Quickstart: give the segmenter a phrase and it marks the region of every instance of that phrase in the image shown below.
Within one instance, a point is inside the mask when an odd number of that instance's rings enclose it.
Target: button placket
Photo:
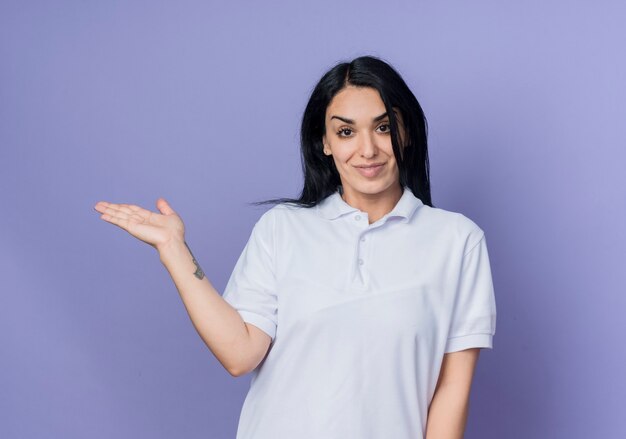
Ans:
[[[360,226],[361,232],[356,243],[357,247],[357,253],[356,251],[357,258],[356,262],[358,270],[362,279],[366,282],[367,276],[363,270],[364,266],[366,262],[364,258],[364,254],[366,253],[366,241],[365,233],[367,233],[367,229],[368,225],[366,224]],[[353,219],[358,222],[360,222],[365,218],[360,214],[356,214]]]
[[[356,229],[353,236],[354,242],[356,245],[353,249],[352,270],[350,283],[354,286],[359,286],[365,288],[366,284],[362,274],[361,267],[359,261],[361,260],[360,237],[363,230],[363,213],[357,210],[345,219],[351,222]]]
[[[363,266],[365,262],[364,260],[364,256],[366,252],[366,244],[362,243],[364,242],[364,238],[362,235],[361,237],[357,242],[357,249],[358,247],[357,256],[357,264],[362,267]]]

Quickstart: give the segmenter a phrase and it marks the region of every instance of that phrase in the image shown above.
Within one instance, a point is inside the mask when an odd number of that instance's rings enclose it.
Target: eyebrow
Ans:
[[[335,115],[334,115],[330,118],[331,120],[334,118],[338,119],[344,122],[345,123],[351,124],[355,124],[355,121],[351,119]],[[383,119],[388,116],[387,112],[373,118],[373,122],[377,122]]]

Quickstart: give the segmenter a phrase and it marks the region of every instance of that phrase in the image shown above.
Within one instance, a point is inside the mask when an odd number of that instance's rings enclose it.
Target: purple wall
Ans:
[[[2,2],[0,6],[0,197],[0,438],[171,438],[232,438],[250,377],[234,378],[225,372],[194,331],[176,291],[155,250],[100,219],[92,207],[99,200],[135,203],[153,209],[157,198],[164,195],[186,220],[188,242],[212,282],[221,292],[256,220],[264,210],[244,203],[277,196],[295,196],[301,184],[297,126],[309,92],[322,73],[337,61],[365,54],[381,55],[399,69],[420,100],[429,119],[433,198],[436,206],[465,213],[484,229],[488,238],[498,309],[494,350],[481,353],[474,383],[466,438],[613,438],[626,436],[625,397],[626,221],[626,128],[625,6],[620,2],[422,2],[317,2],[286,2],[280,7],[201,2]]]

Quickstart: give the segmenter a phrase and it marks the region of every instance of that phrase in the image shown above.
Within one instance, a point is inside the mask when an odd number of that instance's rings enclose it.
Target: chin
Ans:
[[[367,182],[360,184],[354,185],[350,185],[354,190],[360,193],[371,195],[379,194],[388,190],[392,185],[393,187],[393,182],[372,181],[374,182]]]

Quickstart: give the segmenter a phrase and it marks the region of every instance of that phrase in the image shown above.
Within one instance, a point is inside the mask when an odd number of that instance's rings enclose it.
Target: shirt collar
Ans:
[[[318,211],[322,217],[331,220],[338,218],[348,213],[354,212],[360,210],[345,202],[341,196],[341,190],[339,187],[335,192],[324,199],[317,205]],[[406,223],[410,219],[416,209],[423,205],[422,201],[414,195],[408,187],[404,187],[402,195],[396,205],[385,217],[402,217]]]

